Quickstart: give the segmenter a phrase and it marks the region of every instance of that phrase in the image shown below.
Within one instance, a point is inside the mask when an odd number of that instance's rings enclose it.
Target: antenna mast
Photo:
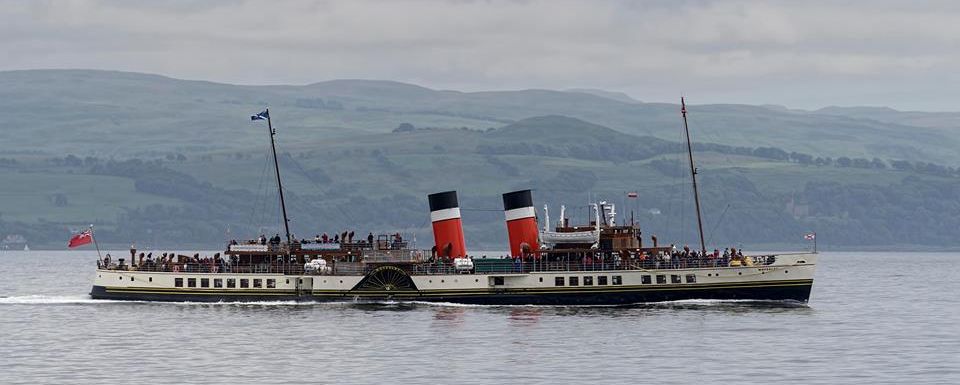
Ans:
[[[700,243],[701,249],[701,255],[706,254],[701,209],[696,177],[697,173],[692,154],[692,148],[688,125],[684,98],[681,96],[681,111],[683,119],[687,143],[688,155],[696,209]]]

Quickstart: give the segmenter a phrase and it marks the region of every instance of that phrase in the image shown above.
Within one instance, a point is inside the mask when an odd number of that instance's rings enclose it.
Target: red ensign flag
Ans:
[[[88,230],[83,231],[83,232],[76,234],[69,239],[68,247],[72,248],[88,244],[92,242],[92,231]]]

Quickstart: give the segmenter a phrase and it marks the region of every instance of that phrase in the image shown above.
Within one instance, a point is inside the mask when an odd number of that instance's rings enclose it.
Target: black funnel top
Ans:
[[[505,211],[520,208],[533,206],[532,192],[529,190],[521,190],[503,194],[503,203]]]
[[[456,208],[459,206],[458,202],[457,191],[448,191],[428,195],[429,208],[431,212],[445,209]]]

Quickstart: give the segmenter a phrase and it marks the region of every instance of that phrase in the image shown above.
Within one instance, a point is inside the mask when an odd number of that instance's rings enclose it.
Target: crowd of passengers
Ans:
[[[722,253],[716,248],[712,252],[704,254],[695,250],[691,250],[689,246],[685,246],[681,249],[677,249],[674,245],[670,245],[669,249],[652,253],[645,251],[638,254],[630,253],[624,256],[615,253],[587,255],[575,260],[556,256],[552,256],[543,260],[532,255],[514,260],[518,264],[561,264],[580,263],[585,269],[596,268],[606,269],[611,268],[678,269],[704,267],[724,267],[753,266],[753,259],[744,256],[742,250],[734,247],[726,248]]]
[[[362,248],[372,248],[374,244],[374,236],[372,232],[368,233],[366,239],[361,239],[354,241],[355,231],[344,231],[338,234],[334,234],[331,238],[326,232],[316,235],[313,240],[302,238],[299,239],[295,236],[291,236],[293,243],[306,244],[339,244],[350,245]],[[269,239],[262,233],[257,239],[247,240],[242,244],[253,245],[264,245],[279,246],[283,240],[278,233]],[[403,236],[399,233],[395,233],[387,237],[392,248],[398,247],[403,244]],[[230,246],[241,244],[236,240],[231,240],[228,245]]]
[[[130,248],[130,259],[120,258],[116,262],[110,254],[106,254],[103,259],[97,261],[98,268],[145,271],[188,272],[208,273],[229,272],[241,265],[240,257],[234,255],[224,259],[219,252],[211,256],[202,256],[198,253],[191,256],[168,253],[163,253],[155,257],[152,252],[146,253],[140,252],[138,256],[136,248]],[[291,256],[290,260],[274,259],[266,263],[276,267],[282,267],[286,269],[299,266],[295,258]]]
[[[708,267],[747,266],[754,264],[750,258],[744,257],[742,250],[732,247],[724,249],[722,253],[717,249],[705,254],[695,250],[691,250],[689,246],[685,246],[679,250],[672,244],[670,250],[653,254],[652,255],[645,252],[636,257],[641,267],[653,269],[671,268]]]
[[[638,254],[630,253],[624,257],[616,254],[605,255],[600,254],[584,256],[578,261],[554,257],[541,260],[533,255],[523,258],[514,258],[517,264],[565,264],[580,262],[584,268],[618,268],[671,269],[706,267],[732,267],[753,265],[753,260],[743,255],[742,250],[734,247],[727,248],[721,253],[717,248],[710,253],[704,254],[685,246],[680,250],[671,244],[669,250],[661,250],[654,253],[642,252]],[[172,253],[163,253],[155,258],[152,252],[147,253],[141,252],[137,256],[137,250],[132,246],[130,250],[130,260],[122,258],[114,262],[110,254],[97,261],[98,268],[115,269],[130,269],[144,271],[197,272],[207,273],[228,272],[239,266],[241,261],[238,256],[232,255],[228,258],[222,258],[220,252],[208,257],[201,257],[199,253],[189,256]],[[441,265],[452,264],[453,259],[437,257],[435,249],[426,262],[430,264]],[[290,260],[276,259],[266,263],[277,266],[295,264],[297,260],[291,256]],[[268,240],[262,235],[256,242],[263,244],[280,244],[279,234]],[[333,240],[318,235],[317,243],[327,243]],[[393,234],[392,242],[402,242],[401,234]],[[351,231],[345,239],[347,243],[353,240]],[[368,240],[372,244],[373,234],[369,233]],[[229,244],[237,244],[235,240]],[[337,236],[336,241],[342,240]]]

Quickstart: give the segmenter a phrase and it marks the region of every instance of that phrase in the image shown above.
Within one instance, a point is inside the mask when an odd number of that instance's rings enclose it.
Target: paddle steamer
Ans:
[[[660,245],[655,238],[645,246],[637,223],[617,224],[615,206],[600,202],[593,205],[590,223],[571,226],[563,208],[554,227],[544,206],[545,225],[539,227],[531,190],[503,193],[503,207],[509,242],[509,258],[471,257],[466,249],[457,192],[449,191],[428,195],[435,245],[429,250],[416,250],[398,234],[373,236],[355,242],[350,235],[335,243],[329,240],[299,241],[290,237],[272,125],[268,109],[252,118],[268,122],[286,238],[231,243],[223,253],[208,257],[167,254],[154,259],[132,249],[128,260],[99,260],[91,296],[96,299],[159,301],[417,301],[499,305],[617,305],[690,299],[759,300],[808,302],[817,258],[817,252],[743,256],[735,252],[728,257],[708,252],[704,243],[700,207],[685,105],[681,104],[700,233],[700,250],[678,253],[673,247]]]

